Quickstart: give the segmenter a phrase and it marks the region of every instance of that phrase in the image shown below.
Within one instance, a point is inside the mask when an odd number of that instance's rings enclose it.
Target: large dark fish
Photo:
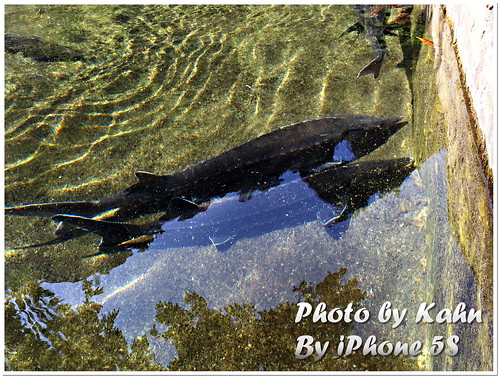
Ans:
[[[37,37],[29,37],[11,33],[5,33],[5,51],[8,53],[21,53],[26,57],[42,62],[71,61],[83,60],[84,56],[82,52],[69,47],[50,42],[44,41]]]
[[[320,221],[333,236],[339,237],[348,225],[349,218],[355,211],[368,205],[370,197],[377,193],[382,193],[398,187],[414,168],[413,161],[407,157],[398,159],[356,162],[330,167],[302,178],[298,173],[287,172],[283,176],[280,184],[265,191],[257,193],[248,201],[240,201],[237,193],[232,193],[221,198],[214,199],[206,209],[189,219],[161,219],[141,225],[96,220],[79,216],[67,215],[57,215],[53,219],[59,222],[65,222],[92,232],[101,236],[100,253],[126,249],[135,245],[130,242],[141,236],[163,234],[157,237],[153,244],[163,248],[208,245],[213,244],[220,250],[226,250],[237,240],[264,234],[272,231],[295,226],[315,220]],[[340,229],[335,226],[340,223],[344,223]]]
[[[306,176],[328,163],[354,160],[371,152],[386,142],[388,138],[406,124],[400,117],[379,118],[375,117],[347,115],[348,116],[330,116],[308,120],[284,126],[209,159],[192,165],[182,170],[169,175],[160,176],[145,172],[136,172],[139,182],[119,193],[101,200],[34,204],[5,208],[5,214],[10,215],[50,217],[59,214],[67,214],[92,218],[115,209],[106,219],[124,221],[136,218],[138,213],[142,215],[158,212],[169,212],[173,219],[183,214],[186,218],[199,212],[199,204],[205,203],[216,197],[222,197],[228,193],[238,192],[243,200],[256,191],[268,189],[278,184],[283,173],[289,170]]]

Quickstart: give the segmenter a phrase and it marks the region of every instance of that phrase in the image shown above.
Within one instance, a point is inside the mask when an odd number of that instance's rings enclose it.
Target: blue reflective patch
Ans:
[[[356,157],[352,150],[351,143],[347,140],[343,140],[335,146],[333,157],[334,161],[350,162],[356,159]]]

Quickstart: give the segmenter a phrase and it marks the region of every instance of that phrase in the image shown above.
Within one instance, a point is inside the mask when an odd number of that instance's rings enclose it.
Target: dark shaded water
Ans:
[[[411,123],[367,159],[416,156],[418,167],[396,191],[373,197],[369,206],[355,212],[341,238],[332,238],[315,219],[237,241],[222,254],[213,245],[174,247],[160,241],[144,252],[131,251],[82,259],[95,253],[99,238],[93,234],[54,246],[25,250],[7,249],[5,256],[7,298],[6,361],[13,370],[68,369],[72,370],[157,369],[149,352],[150,348],[164,368],[176,356],[180,356],[170,368],[212,370],[268,369],[371,370],[482,370],[491,368],[490,336],[492,332],[488,309],[482,306],[484,323],[447,325],[415,324],[412,319],[421,302],[436,302],[436,309],[455,307],[461,301],[474,308],[483,303],[481,289],[448,222],[447,140],[433,137],[441,131],[424,132],[427,121],[413,118],[412,72],[398,67],[408,46],[401,47],[398,37],[387,37],[389,51],[378,79],[354,76],[374,56],[370,44],[354,34],[338,36],[358,19],[351,6],[210,6],[25,6],[6,6],[6,32],[31,35],[84,52],[85,61],[42,63],[18,54],[6,54],[5,79],[5,197],[7,206],[41,202],[97,199],[120,191],[135,182],[133,172],[144,169],[163,175],[219,153],[288,123],[330,114],[368,114],[376,116],[402,116]],[[363,366],[361,360],[345,358],[339,366],[332,358],[300,365],[292,350],[303,329],[289,330],[289,341],[278,338],[276,329],[294,319],[285,311],[261,328],[251,328],[268,315],[228,309],[229,304],[252,304],[260,313],[298,302],[297,288],[303,280],[317,286],[320,282],[374,313],[387,300],[400,309],[408,308],[409,320],[397,329],[373,319],[366,324],[329,331],[335,345],[340,334],[373,335],[395,342],[423,341],[423,353],[414,359],[377,358]],[[12,248],[51,239],[55,226],[47,219],[6,217],[6,248]],[[429,349],[434,336],[460,334],[460,353],[454,357],[430,357]],[[205,299],[191,308],[200,326],[183,333],[187,312],[156,304],[170,302],[186,309],[185,292],[195,292]],[[211,322],[229,313],[241,322],[235,335],[230,322]],[[162,333],[170,324],[170,335],[156,339],[148,333],[154,325]],[[346,268],[345,278],[332,285],[327,272],[341,272]],[[259,332],[265,343],[253,349],[250,336]],[[280,356],[281,364],[264,364],[265,356]],[[83,280],[88,279],[103,290],[93,292]],[[188,360],[186,350],[200,356],[197,362]],[[162,307],[171,311],[155,319]],[[45,288],[67,305],[57,304],[54,295],[40,289]],[[315,324],[308,331],[321,333]],[[126,347],[139,337],[130,352]]]

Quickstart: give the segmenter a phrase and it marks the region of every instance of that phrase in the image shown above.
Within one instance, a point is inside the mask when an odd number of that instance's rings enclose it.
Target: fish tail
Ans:
[[[385,56],[385,52],[380,52],[382,53],[377,54],[374,59],[367,64],[357,75],[358,78],[366,75],[373,74],[373,75],[375,79],[379,76],[383,61]]]
[[[24,205],[12,207],[6,207],[4,211],[6,215],[24,216],[47,217],[51,217],[57,214],[69,213],[88,216],[92,216],[101,211],[101,205],[99,201],[77,201],[73,202],[63,202],[43,203]]]
[[[158,234],[164,232],[161,228],[163,222],[157,221],[141,225],[126,223],[105,221],[79,216],[61,214],[53,217],[52,219],[57,222],[65,222],[77,227],[84,229],[98,235],[102,238],[100,245],[101,247],[110,248],[117,247],[134,238],[141,237],[141,236]]]

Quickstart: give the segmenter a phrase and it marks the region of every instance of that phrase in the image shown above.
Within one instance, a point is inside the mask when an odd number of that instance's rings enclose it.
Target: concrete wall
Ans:
[[[496,37],[492,30],[466,33],[469,30],[484,29],[477,13],[472,12],[475,6],[452,6],[455,22],[449,17],[450,12],[447,6],[433,5],[431,11],[432,16],[428,26],[430,35],[435,43],[433,65],[438,99],[441,105],[442,120],[446,126],[448,153],[448,196],[449,220],[463,248],[463,252],[476,275],[488,308],[492,309],[493,289],[493,199],[492,186],[493,176],[492,169],[495,144],[495,118],[496,94],[495,89],[496,81],[492,78],[496,73],[495,51],[491,51],[491,43]],[[482,35],[482,40],[488,47],[474,41],[474,36]],[[495,22],[490,21],[491,28]]]
[[[497,102],[496,95],[497,73],[497,48],[496,44],[497,30],[496,18],[497,14],[497,4],[467,4],[455,4],[444,6],[445,16],[454,38],[453,45],[458,56],[458,62],[464,75],[465,83],[472,102],[472,109],[475,113],[480,131],[478,137],[482,138],[486,152],[488,164],[491,170],[496,157],[495,145],[496,141],[496,106]]]
[[[438,188],[433,184],[429,185],[429,193],[436,189],[447,193],[447,216],[452,231],[458,242],[458,246],[437,246],[431,245],[428,266],[434,273],[430,275],[434,281],[428,284],[428,295],[432,298],[441,298],[451,307],[461,298],[463,271],[456,265],[452,251],[456,248],[462,254],[473,273],[478,286],[466,297],[475,304],[475,308],[482,309],[484,317],[477,336],[470,334],[463,339],[470,342],[469,349],[462,345],[467,352],[475,351],[480,357],[464,359],[440,359],[429,357],[426,366],[431,370],[489,370],[493,368],[492,351],[492,336],[494,291],[493,272],[493,191],[494,163],[496,156],[496,15],[496,6],[475,5],[433,5],[424,8],[426,27],[424,37],[435,42],[433,47],[426,45],[421,49],[414,77],[415,96],[414,121],[417,126],[415,136],[419,148],[421,161],[425,161],[435,140],[439,139],[446,150],[447,187]],[[446,249],[441,255],[437,252]]]

